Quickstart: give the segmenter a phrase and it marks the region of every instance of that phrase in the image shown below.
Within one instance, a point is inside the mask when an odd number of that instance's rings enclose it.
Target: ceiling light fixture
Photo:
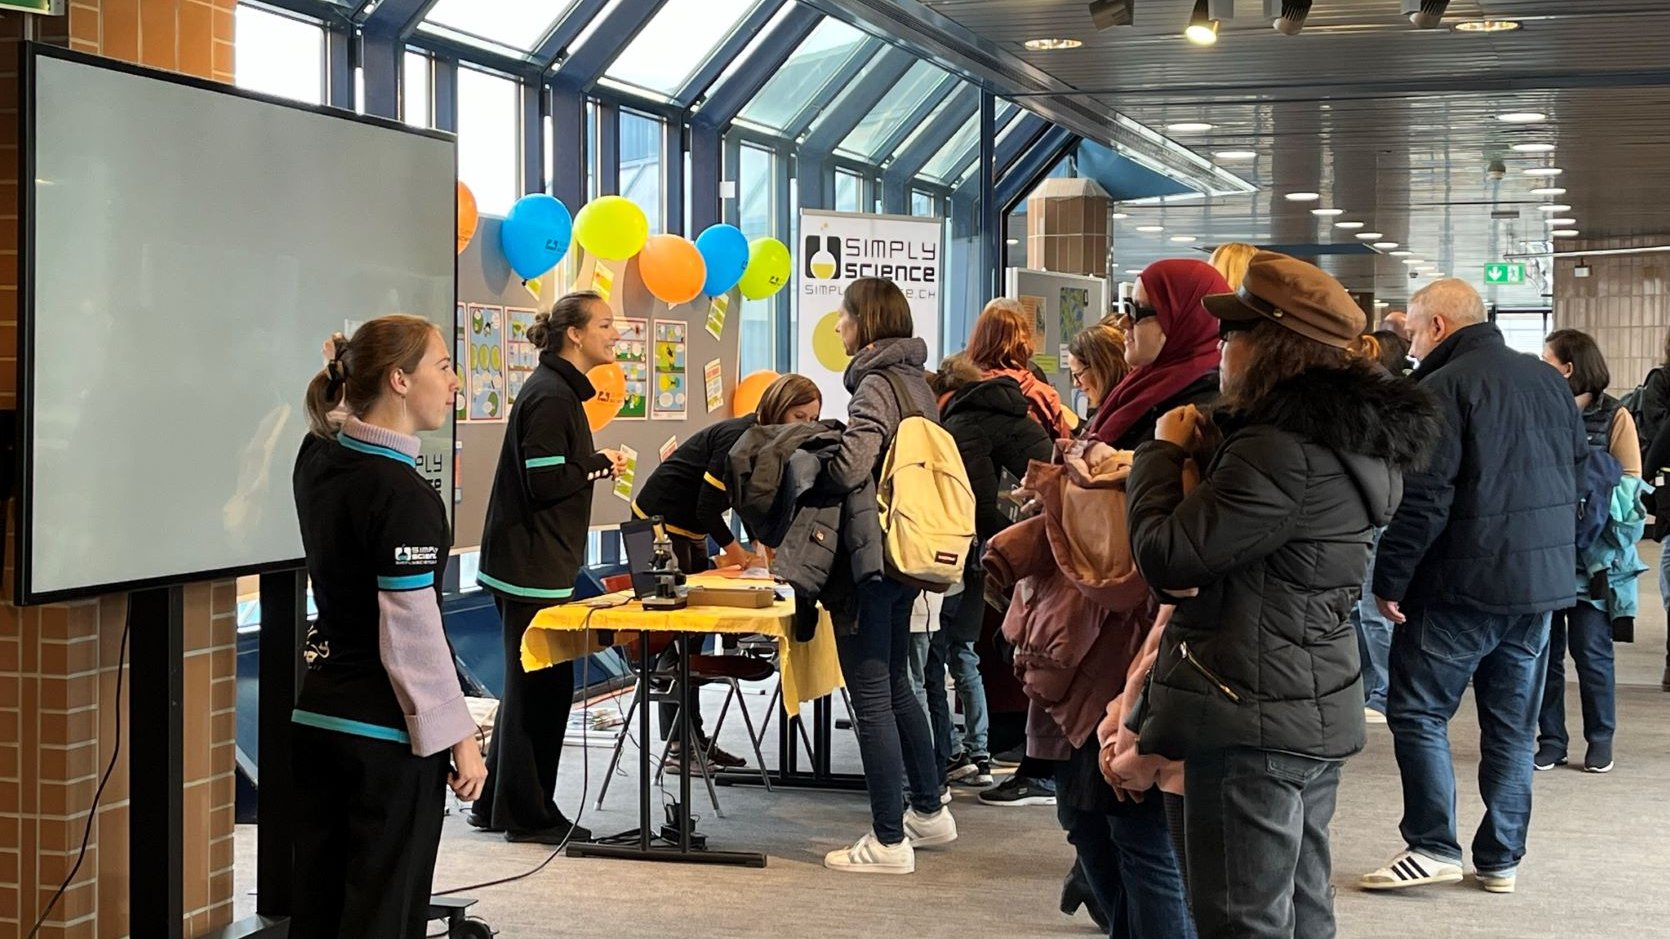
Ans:
[[[1053,51],[1080,48],[1083,44],[1081,40],[1069,38],[1038,38],[1024,41],[1023,46],[1030,51]]]
[[[1524,171],[1525,175],[1533,177],[1554,177],[1562,174],[1563,170],[1558,167],[1534,167]]]
[[[1203,133],[1213,129],[1215,125],[1204,122],[1176,122],[1165,125],[1167,131],[1177,133]]]
[[[1566,195],[1568,189],[1560,187],[1541,187],[1531,189],[1530,192],[1535,195],[1552,196]]]
[[[1210,0],[1196,0],[1189,22],[1184,32],[1185,37],[1193,44],[1207,46],[1215,44],[1218,38],[1219,21],[1211,18],[1208,8]]]
[[[1318,208],[1310,210],[1314,216],[1331,217],[1342,215],[1345,210],[1337,208]]]
[[[1355,235],[1356,238],[1366,241],[1376,241],[1384,237],[1384,234],[1380,232],[1360,232]]]
[[[1423,260],[1415,258],[1405,258],[1402,263],[1409,266],[1418,266],[1423,265],[1427,262]]]
[[[1413,254],[1408,250],[1394,250],[1389,252],[1388,251],[1389,256],[1398,257],[1407,257]]]
[[[1438,27],[1450,1],[1448,0],[1402,0],[1401,11],[1417,28],[1430,29]]]
[[[1285,194],[1285,199],[1289,201],[1300,202],[1316,201],[1320,199],[1320,194],[1315,192],[1302,191]]]
[[[1552,227],[1561,227],[1576,224],[1577,220],[1575,218],[1563,217],[1558,218],[1550,218],[1546,220],[1546,224]]]
[[[1113,212],[1110,216],[1111,219],[1116,220],[1124,220],[1129,218],[1128,213],[1118,212]]]
[[[1373,243],[1374,248],[1385,251],[1399,247],[1399,242],[1381,241]]]
[[[1139,232],[1148,233],[1158,233],[1164,231],[1164,227],[1159,225],[1142,225],[1140,226],[1136,226],[1135,230]]]
[[[1513,31],[1522,28],[1522,23],[1514,20],[1503,20],[1480,19],[1476,20],[1466,20],[1455,23],[1451,28],[1457,32],[1479,33],[1491,33]]]
[[[1170,237],[1170,241],[1178,243],[1186,243],[1195,241],[1195,236],[1189,235],[1177,235]]]
[[[1546,204],[1538,207],[1538,210],[1547,213],[1558,213],[1570,211],[1573,206],[1566,204]]]
[[[1517,143],[1510,146],[1513,151],[1524,153],[1545,153],[1550,152],[1556,149],[1554,145],[1548,143],[1529,142],[1525,143]]]
[[[1340,221],[1335,223],[1335,228],[1346,229],[1360,229],[1364,227],[1366,223],[1359,221]]]
[[[1006,244],[1012,246],[1017,245],[1020,243],[1019,239],[1010,238],[1006,240]]]
[[[1273,29],[1284,35],[1298,35],[1302,29],[1312,6],[1312,0],[1265,0],[1265,15],[1273,19]]]
[[[1258,155],[1255,151],[1247,150],[1227,150],[1213,152],[1214,157],[1220,160],[1229,161],[1235,161],[1256,159]]]
[[[1581,233],[1576,229],[1556,229],[1551,232],[1551,236],[1559,238],[1566,238],[1578,236]]]
[[[1544,122],[1547,118],[1546,114],[1539,112],[1509,112],[1497,115],[1497,119],[1502,122],[1512,124],[1528,124]]]

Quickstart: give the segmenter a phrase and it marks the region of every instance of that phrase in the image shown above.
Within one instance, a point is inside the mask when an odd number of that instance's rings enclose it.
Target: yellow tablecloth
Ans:
[[[771,608],[755,609],[695,605],[678,611],[646,611],[636,600],[604,609],[589,604],[625,600],[627,592],[591,601],[574,602],[541,610],[523,635],[521,651],[523,669],[533,671],[578,658],[604,648],[595,640],[597,630],[753,634],[769,635],[778,641],[784,706],[791,716],[798,714],[801,702],[818,699],[844,686],[835,646],[832,623],[823,611],[812,641],[798,642],[790,638],[795,604],[778,599]],[[691,583],[714,586],[737,586],[748,582],[713,574],[692,576]]]

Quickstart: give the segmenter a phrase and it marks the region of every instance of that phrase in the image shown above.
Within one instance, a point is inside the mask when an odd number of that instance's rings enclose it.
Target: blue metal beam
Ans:
[[[884,171],[884,186],[905,187],[944,145],[947,140],[961,130],[968,121],[977,115],[982,91],[975,85],[967,84],[957,92],[948,104],[922,131],[910,145],[895,155]]]
[[[549,192],[576,213],[587,197],[587,164],[592,155],[588,154],[585,97],[579,91],[553,82],[550,91],[554,160],[553,176],[549,183]]]
[[[892,154],[917,127],[928,120],[947,94],[956,95],[956,87],[963,80],[952,77],[948,86],[942,86],[944,91],[937,89],[895,132],[883,148],[877,151],[878,158]],[[906,214],[909,210],[909,192],[911,180],[920,165],[908,173],[900,174],[894,166],[901,154],[896,154],[884,169],[881,181],[884,211],[893,214]],[[954,101],[947,105],[947,111],[957,106]],[[975,86],[968,86],[969,91]]]
[[[356,89],[354,79],[354,63],[352,59],[352,38],[348,31],[338,28],[326,29],[325,58],[327,102],[331,107],[352,111],[356,108]]]
[[[597,123],[597,171],[599,195],[618,195],[620,191],[620,109],[610,102],[598,102],[595,107]]]
[[[732,31],[672,97],[681,108],[687,108],[703,94],[740,55],[781,10],[787,0],[762,0]]]
[[[521,131],[520,137],[521,143],[522,193],[527,194],[544,192],[546,187],[544,159],[544,143],[546,127],[543,117],[543,107],[544,85],[536,78],[525,78],[518,84]]]
[[[480,47],[446,36],[422,33],[399,41],[403,45],[408,44],[457,61],[469,62],[507,75],[519,77],[539,75],[539,69],[526,59]]]
[[[832,77],[808,99],[803,107],[783,129],[784,136],[791,140],[800,138],[839,94],[856,80],[867,64],[887,47],[882,40],[868,36]]]
[[[403,44],[393,33],[364,34],[360,46],[360,56],[364,75],[366,113],[392,119],[399,119],[403,86]]]
[[[995,166],[994,179],[1001,179],[1012,164],[1050,129],[1048,121],[1030,112],[1024,112],[1019,119],[1021,123],[1009,134],[998,141],[995,150]],[[954,199],[965,200],[976,196],[980,180],[977,174],[965,179],[949,196]],[[930,187],[943,185],[924,182]]]
[[[557,22],[530,54],[530,58],[536,63],[542,73],[550,68],[557,58],[566,52],[568,45],[575,40],[591,20],[595,18],[607,4],[607,0],[578,0],[574,7]]]
[[[690,190],[690,235],[697,235],[711,225],[719,223],[722,218],[722,201],[720,195],[720,185],[723,178],[736,178],[723,173],[724,150],[721,134],[718,128],[693,119],[690,125],[690,176],[688,183]]]
[[[768,33],[753,53],[744,60],[741,67],[722,83],[712,84],[706,90],[692,121],[722,131],[764,87],[824,17],[816,11],[799,3]]]
[[[978,146],[978,163],[974,174],[979,181],[981,201],[980,269],[984,274],[987,297],[1002,296],[1002,263],[1006,253],[1003,226],[994,195],[995,183],[995,144],[997,133],[996,109],[997,98],[989,89],[982,89],[980,94]]]
[[[873,66],[837,100],[835,109],[825,109],[802,144],[802,152],[829,153],[862,121],[891,89],[900,82],[917,60],[915,55],[902,48],[890,47],[877,58]]]
[[[458,128],[457,113],[458,104],[457,93],[457,61],[437,58],[433,66],[433,110],[436,129],[456,133]]]
[[[962,79],[948,73],[888,134],[871,153],[878,163],[889,157],[910,135],[916,128],[931,117],[937,107],[956,90]]]
[[[994,200],[999,212],[1006,214],[1018,204],[1082,138],[1057,125],[1045,133],[1038,142],[1017,160],[996,184],[994,191]]]
[[[667,0],[618,0],[618,4],[597,23],[584,44],[577,47],[556,67],[556,78],[587,91],[614,60],[631,42]]]
[[[367,33],[375,32],[390,33],[401,38],[410,34],[438,0],[382,0],[363,18],[362,27]]]
[[[685,196],[684,145],[686,129],[685,118],[681,115],[666,121],[663,134],[663,143],[660,168],[663,181],[663,198],[662,227],[665,232],[675,234],[685,234]]]

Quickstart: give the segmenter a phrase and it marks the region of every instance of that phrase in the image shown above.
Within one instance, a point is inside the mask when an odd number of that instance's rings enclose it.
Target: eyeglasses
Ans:
[[[1069,369],[1070,378],[1075,382],[1080,382],[1087,373],[1088,369]]]
[[[1130,317],[1133,324],[1158,315],[1157,309],[1153,307],[1140,305],[1132,303]]]

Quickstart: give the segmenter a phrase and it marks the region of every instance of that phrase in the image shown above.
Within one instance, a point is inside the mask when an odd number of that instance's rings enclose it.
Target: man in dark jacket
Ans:
[[[1389,665],[1388,720],[1403,781],[1404,813],[1400,829],[1408,849],[1361,880],[1366,889],[1389,889],[1462,880],[1462,852],[1456,834],[1454,772],[1447,727],[1471,681],[1482,728],[1480,785],[1487,812],[1473,843],[1474,864],[1483,890],[1512,893],[1531,813],[1532,761],[1544,672],[1537,664],[1548,642],[1551,612],[1575,603],[1577,473],[1588,452],[1583,425],[1566,383],[1537,359],[1509,350],[1474,289],[1458,279],[1437,281],[1413,296],[1409,312],[1413,354],[1422,362],[1413,377],[1439,400],[1446,420],[1428,468],[1407,478],[1404,501],[1378,547],[1373,589],[1382,612],[1396,625]]]

